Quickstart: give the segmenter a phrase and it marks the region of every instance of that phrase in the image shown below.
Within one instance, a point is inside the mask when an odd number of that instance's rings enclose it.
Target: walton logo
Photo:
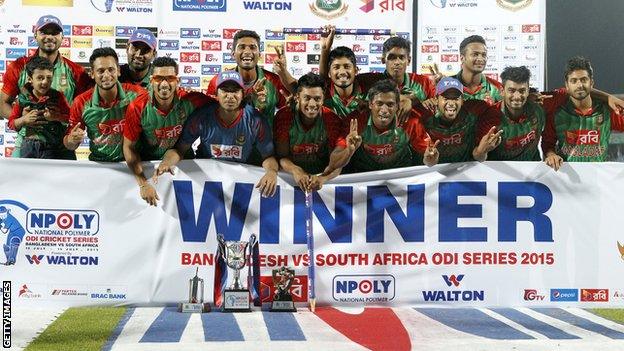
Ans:
[[[34,264],[39,265],[44,256],[45,255],[26,255],[26,257],[28,260],[30,264]]]
[[[453,286],[457,287],[461,284],[460,283],[464,277],[464,274],[459,274],[461,275],[452,275],[448,276],[446,275],[442,275],[442,277],[445,283],[450,287],[453,285]]]

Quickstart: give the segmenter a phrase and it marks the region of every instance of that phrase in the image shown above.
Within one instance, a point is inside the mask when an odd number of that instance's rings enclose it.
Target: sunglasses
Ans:
[[[166,80],[169,83],[173,83],[177,82],[178,78],[177,76],[168,76],[152,75],[151,78],[152,81],[156,83],[160,83]]]

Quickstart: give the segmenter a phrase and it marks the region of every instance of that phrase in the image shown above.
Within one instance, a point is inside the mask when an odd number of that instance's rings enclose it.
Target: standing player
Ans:
[[[436,95],[435,84],[426,76],[415,73],[407,73],[407,68],[411,61],[411,46],[409,41],[401,37],[393,36],[386,40],[383,45],[382,60],[386,67],[385,73],[379,73],[373,72],[360,74],[359,78],[367,85],[383,79],[392,79],[397,85],[401,93],[401,102],[399,111],[399,115],[406,115],[412,107],[419,103],[422,103],[428,106],[435,106],[435,102],[433,99]]]
[[[203,94],[194,92],[188,93],[179,89],[178,64],[170,57],[159,57],[154,60],[151,78],[151,88],[148,93],[143,93],[130,103],[125,116],[123,150],[126,162],[138,182],[141,197],[151,205],[156,205],[157,196],[155,190],[143,173],[142,160],[160,160],[168,149],[172,148],[177,141],[187,117],[197,108],[212,100]]]
[[[243,163],[248,163],[253,148],[258,150],[263,160],[262,166],[265,170],[265,174],[260,180],[256,186],[264,196],[273,196],[276,190],[277,174],[279,166],[274,156],[274,150],[271,130],[268,123],[251,104],[244,105],[244,86],[241,76],[236,71],[224,71],[219,74],[216,83],[218,103],[210,103],[194,111],[185,123],[182,133],[175,147],[166,152],[154,175],[154,179],[166,172],[173,173],[173,167],[181,160],[191,147],[192,143],[199,138],[201,142],[198,151],[198,156]]]
[[[146,88],[150,85],[150,79],[153,69],[152,62],[156,56],[157,40],[153,33],[147,29],[136,29],[128,41],[126,50],[128,63],[120,66],[120,74],[119,82],[124,83],[131,83]]]
[[[460,50],[461,70],[453,77],[462,83],[464,87],[464,101],[475,100],[482,100],[491,105],[502,100],[501,91],[503,87],[499,82],[486,76],[483,72],[487,64],[487,49],[485,39],[478,35],[473,35],[464,39],[460,44]]]
[[[63,37],[62,23],[56,16],[46,15],[39,18],[33,29],[38,48],[33,55],[20,58],[8,65],[0,95],[0,119],[8,118],[12,110],[12,104],[21,92],[23,87],[28,82],[28,77],[25,67],[26,63],[35,57],[42,57],[49,60],[54,66],[54,72],[51,87],[63,93],[70,106],[76,96],[90,88],[93,83],[83,68],[79,65],[66,58],[61,56],[59,50]],[[22,136],[18,134],[15,144],[14,156],[19,158]],[[75,159],[74,152],[65,151],[64,158]],[[49,112],[57,120],[59,112],[52,107]],[[21,97],[27,99],[26,95]]]
[[[500,144],[502,131],[496,131],[496,121],[499,111],[480,100],[463,101],[463,86],[458,80],[450,77],[445,77],[437,83],[437,108],[435,112],[420,107],[417,112],[420,116],[421,121],[430,137],[436,142],[435,147],[439,153],[438,163],[444,163],[463,162],[475,160],[480,161],[485,161],[488,153]]]
[[[430,154],[425,152],[428,146],[428,137],[418,118],[409,118],[405,124],[398,126],[396,120],[400,96],[398,89],[392,80],[383,80],[374,84],[369,91],[367,96],[370,111],[359,114],[347,137],[348,149],[335,151],[334,154],[341,152],[346,154],[354,149],[354,153],[349,162],[348,169],[355,172],[363,172],[411,166],[424,163],[431,166]],[[326,172],[343,166],[344,162],[337,162],[338,159],[344,159],[332,154],[332,160]],[[354,138],[354,134],[359,134],[359,138]]]
[[[271,127],[273,124],[274,116],[277,109],[285,106],[285,99],[279,91],[289,91],[281,82],[279,76],[258,66],[258,61],[261,55],[260,48],[260,37],[256,32],[248,30],[241,30],[235,34],[233,40],[232,53],[237,64],[235,71],[239,73],[244,83],[245,95],[253,95],[253,104],[262,114],[266,119]],[[207,91],[207,95],[212,96],[217,96],[217,88],[218,76],[216,76],[210,81]]]
[[[124,117],[129,103],[145,90],[135,85],[127,83],[122,84],[118,82],[119,72],[118,58],[114,48],[96,48],[90,57],[90,63],[96,86],[77,97],[70,110],[70,124],[64,139],[65,146],[71,150],[75,150],[81,143],[85,135],[85,129],[90,141],[90,151],[89,160],[95,161],[116,162],[124,160],[122,150]]]
[[[300,77],[295,99],[296,103],[294,107],[286,106],[279,110],[276,116],[274,137],[276,153],[282,168],[293,175],[296,184],[305,191],[315,191],[320,189],[325,182],[339,174],[339,170],[327,176],[317,175],[324,171],[329,162],[330,155],[335,148],[346,148],[346,143],[342,133],[341,121],[336,115],[323,105],[324,80],[318,75],[309,73]]]
[[[26,65],[28,81],[22,88],[9,119],[9,127],[17,131],[22,139],[21,145],[18,152],[13,153],[13,157],[57,159],[74,159],[68,156],[68,151],[63,144],[63,140],[69,116],[69,106],[63,94],[51,87],[54,67],[48,60],[42,57],[34,57]],[[56,115],[52,115],[51,110],[57,111]]]
[[[604,103],[592,98],[591,93],[594,84],[593,71],[590,61],[585,58],[576,56],[569,60],[565,74],[565,86],[569,97],[564,103],[548,113],[542,140],[542,148],[546,164],[556,170],[560,168],[563,162],[601,162],[606,160],[609,139],[612,130],[624,131],[624,119],[623,115],[612,110]]]

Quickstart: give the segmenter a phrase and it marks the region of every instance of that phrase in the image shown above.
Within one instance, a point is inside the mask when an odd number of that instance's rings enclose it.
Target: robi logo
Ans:
[[[387,302],[393,300],[395,296],[395,278],[391,275],[339,275],[334,277],[333,282],[333,296],[334,300],[342,302],[361,303],[372,303]]]

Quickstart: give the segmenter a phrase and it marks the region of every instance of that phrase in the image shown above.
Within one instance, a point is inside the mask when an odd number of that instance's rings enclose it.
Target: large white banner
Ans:
[[[620,222],[624,192],[624,164],[566,164],[558,173],[538,162],[489,162],[440,165],[432,168],[418,167],[363,174],[341,176],[314,195],[313,218],[316,258],[316,296],[320,304],[349,306],[378,305],[563,306],[610,307],[623,305],[624,250]],[[253,232],[259,236],[264,301],[270,300],[271,270],[283,265],[294,268],[297,276],[292,288],[295,301],[306,302],[308,276],[304,194],[290,185],[292,178],[280,173],[278,194],[271,198],[262,198],[253,186],[263,173],[260,168],[208,160],[183,161],[175,176],[162,176],[156,187],[162,199],[157,207],[148,207],[139,197],[138,188],[124,164],[99,164],[91,162],[1,160],[0,211],[9,214],[0,226],[2,245],[22,234],[14,265],[0,267],[0,278],[12,281],[14,302],[28,305],[161,304],[181,302],[188,298],[188,283],[197,270],[204,281],[206,301],[212,301],[217,232],[229,240],[247,240]]]
[[[546,0],[425,0],[418,3],[418,72],[428,74],[428,66],[436,62],[445,75],[455,74],[460,70],[459,45],[464,38],[473,35],[481,35],[486,41],[488,49],[488,62],[485,73],[498,81],[504,67],[526,65],[532,73],[531,86],[543,91],[545,72],[545,30]]]

